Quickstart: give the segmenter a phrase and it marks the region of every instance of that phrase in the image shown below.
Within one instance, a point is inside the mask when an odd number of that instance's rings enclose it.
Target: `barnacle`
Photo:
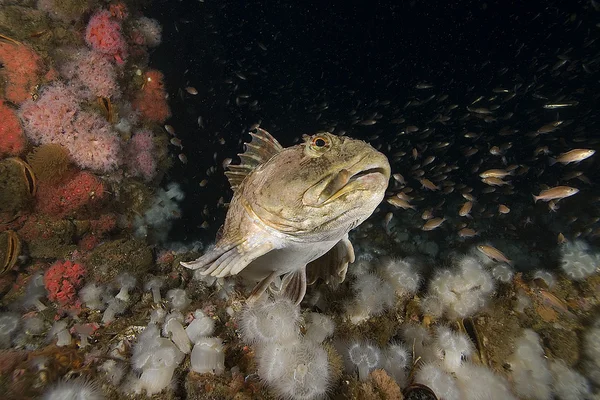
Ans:
[[[0,161],[0,211],[11,212],[22,210],[31,200],[36,195],[37,185],[35,174],[29,165],[19,158],[14,157]]]
[[[106,97],[98,97],[97,102],[101,112],[108,122],[114,124],[117,120],[116,110],[114,108],[110,99]]]
[[[20,239],[16,233],[12,230],[8,230],[0,233],[0,276],[7,272],[11,270],[16,263],[21,249],[21,243]]]

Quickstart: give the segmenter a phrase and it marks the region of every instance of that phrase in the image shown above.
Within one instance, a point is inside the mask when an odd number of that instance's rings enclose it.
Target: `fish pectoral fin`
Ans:
[[[219,278],[238,274],[249,264],[257,258],[267,253],[273,249],[274,245],[270,242],[259,242],[251,244],[246,240],[241,240],[235,241],[222,245],[218,245],[214,248],[196,260],[188,263],[182,262],[181,265],[187,268],[195,269],[205,268],[201,273],[204,275],[210,275]]]
[[[353,246],[346,234],[340,241],[321,257],[311,262],[307,266],[307,278],[308,284],[313,284],[319,277],[327,283],[333,282],[340,283],[344,281],[349,263],[354,263],[355,257]]]
[[[291,300],[297,305],[302,301],[306,292],[307,281],[306,276],[306,269],[307,268],[303,267],[298,270],[289,273],[284,276],[282,280],[282,284],[280,292],[285,297]]]
[[[255,286],[250,294],[247,299],[247,303],[253,303],[257,301],[261,297],[265,291],[273,281],[278,275],[278,271],[272,271],[268,276],[263,279]]]

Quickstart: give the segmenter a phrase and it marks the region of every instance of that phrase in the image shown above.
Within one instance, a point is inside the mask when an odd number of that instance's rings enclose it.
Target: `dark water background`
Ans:
[[[187,196],[183,204],[183,218],[175,224],[172,233],[173,240],[213,240],[215,232],[224,219],[225,209],[216,205],[220,196],[228,201],[231,194],[221,166],[222,160],[242,151],[241,142],[250,138],[244,133],[251,124],[258,122],[285,146],[291,145],[300,135],[321,130],[347,131],[347,135],[369,140],[388,155],[400,150],[409,151],[412,144],[397,139],[398,126],[388,124],[392,118],[403,117],[421,128],[432,125],[431,116],[437,106],[434,101],[419,107],[406,107],[407,101],[448,94],[447,104],[458,104],[461,110],[450,123],[436,126],[436,139],[446,136],[456,141],[443,156],[447,162],[463,163],[459,131],[466,131],[458,117],[480,95],[490,96],[494,87],[531,86],[529,91],[541,90],[546,95],[566,94],[581,101],[577,108],[557,111],[540,110],[543,102],[526,95],[502,107],[502,113],[515,112],[510,122],[496,124],[489,134],[490,141],[501,126],[508,126],[526,132],[558,118],[576,120],[580,131],[591,137],[599,132],[595,102],[600,91],[597,76],[598,45],[593,39],[598,36],[600,15],[590,1],[455,1],[448,4],[420,1],[379,2],[375,1],[335,2],[174,1],[155,1],[143,13],[159,20],[163,27],[163,43],[152,56],[152,65],[165,72],[174,117],[169,122],[183,141],[189,164],[177,164],[165,179],[180,182]],[[528,156],[536,144],[527,139],[511,139],[513,146],[508,155],[543,171],[546,165]],[[565,76],[551,73],[552,67],[565,53],[570,59],[587,60],[593,74],[585,73],[581,67]],[[539,190],[537,172],[516,184],[514,189],[530,202],[532,191]],[[375,126],[356,126],[357,114],[362,119],[379,118]],[[544,184],[557,185],[558,176],[548,170]],[[187,86],[194,86],[200,94],[193,97],[183,90]],[[420,83],[432,84],[433,88],[421,91],[414,87]],[[475,178],[474,184],[465,170],[464,183],[482,186]],[[210,182],[202,189],[198,183],[206,177]],[[211,225],[207,230],[198,228],[205,220]],[[202,115],[204,128],[198,128],[197,117]],[[206,172],[212,165],[218,168],[209,177]],[[408,173],[400,167],[393,166],[393,172]],[[593,180],[593,169],[585,174]],[[201,215],[205,206],[209,215]]]

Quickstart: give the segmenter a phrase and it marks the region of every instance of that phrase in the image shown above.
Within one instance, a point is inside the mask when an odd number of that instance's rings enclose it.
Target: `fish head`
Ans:
[[[317,240],[328,240],[347,232],[368,218],[383,199],[390,176],[390,166],[387,157],[364,141],[338,136],[328,133],[319,133],[311,136],[305,135],[303,143],[283,150],[258,168],[251,181],[245,186],[252,187],[253,211],[268,226],[294,236],[317,236]]]
[[[567,196],[571,196],[577,194],[579,191],[579,189],[573,187],[568,187],[565,191],[565,193]]]

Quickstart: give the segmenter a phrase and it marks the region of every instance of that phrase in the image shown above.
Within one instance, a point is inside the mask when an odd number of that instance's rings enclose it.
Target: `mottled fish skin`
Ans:
[[[299,304],[305,293],[306,285],[320,277],[327,281],[343,281],[348,263],[354,262],[354,252],[347,233],[369,217],[384,197],[390,176],[390,166],[386,157],[365,142],[322,132],[306,138],[303,143],[283,149],[269,133],[259,128],[251,143],[247,144],[249,151],[241,155],[242,161],[250,164],[263,156],[264,162],[258,163],[240,180],[246,166],[231,166],[230,181],[235,190],[226,218],[222,236],[211,250],[198,259],[181,265],[193,269],[201,269],[203,274],[222,277],[240,274],[245,279],[259,282],[251,294],[251,300],[258,298],[276,277],[283,275],[282,293]]]

